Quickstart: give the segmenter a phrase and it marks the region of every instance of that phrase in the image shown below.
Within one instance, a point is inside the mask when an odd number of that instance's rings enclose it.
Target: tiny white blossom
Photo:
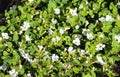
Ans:
[[[94,38],[92,34],[91,33],[87,33],[87,39],[92,40]]]
[[[3,39],[9,39],[8,33],[4,33],[4,32],[0,35],[2,35]]]
[[[103,17],[99,18],[98,20],[102,22],[105,21],[105,18]]]
[[[48,31],[48,35],[52,35],[53,34],[53,30],[50,28]]]
[[[18,76],[18,72],[14,69],[13,69],[9,71],[10,77],[17,77]]]
[[[68,52],[71,54],[75,52],[77,50],[73,49],[74,48],[70,46],[68,49]]]
[[[120,42],[120,33],[119,35],[115,35],[115,39],[119,44]]]
[[[39,50],[42,50],[43,48],[43,46],[39,45],[38,46]]]
[[[82,29],[82,33],[85,37],[87,34],[87,33],[91,30],[87,29]]]
[[[70,9],[70,14],[73,16],[78,16],[77,12],[77,8],[73,9]]]
[[[73,45],[74,44],[78,46],[80,45],[80,41],[79,38],[75,38],[73,41]]]
[[[32,40],[27,34],[25,37],[26,41],[31,41]]]
[[[86,54],[85,50],[81,49],[83,50],[77,51],[80,53],[78,54],[85,55]]]
[[[53,37],[51,41],[54,42],[56,42],[56,38]]]
[[[79,29],[79,25],[77,25],[76,24],[75,29]]]
[[[98,56],[96,56],[96,57],[98,61],[101,65],[104,65],[105,63],[102,59],[102,57]]]
[[[2,70],[4,71],[8,68],[7,67],[6,65],[2,65],[1,67],[0,65],[0,70]]]
[[[112,16],[108,15],[106,15],[106,21],[112,21],[110,22],[114,21],[114,17],[113,19]]]
[[[29,73],[28,72],[27,77],[31,77],[33,76]]]
[[[56,40],[59,41],[61,38],[58,36],[56,36]]]
[[[55,23],[56,25],[57,21],[56,19],[52,19],[51,21],[54,25]]]
[[[81,4],[80,3],[79,9],[83,9],[83,5]]]
[[[35,0],[28,0],[30,3],[34,1]]]
[[[120,2],[117,3],[118,8],[120,8]]]
[[[60,9],[59,8],[55,8],[54,10],[55,14],[60,14]]]
[[[96,46],[96,50],[98,50],[96,51],[103,50],[104,47],[105,49],[105,44],[99,43],[101,44],[97,44]]]
[[[28,22],[24,22],[23,25],[22,27],[21,25],[21,29],[23,30],[20,31],[26,31],[29,27],[30,29],[30,24]]]
[[[52,61],[58,61],[59,57],[58,55],[54,54],[52,54]]]
[[[17,8],[17,7],[18,6],[14,5],[10,7],[10,10],[13,10]]]
[[[65,30],[61,29],[59,31],[61,35],[65,32],[63,31]]]

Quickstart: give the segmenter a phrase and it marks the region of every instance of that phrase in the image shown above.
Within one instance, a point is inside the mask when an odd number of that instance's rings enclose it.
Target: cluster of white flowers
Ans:
[[[75,52],[77,50],[73,49],[74,48],[70,46],[68,49],[68,52],[71,54]]]
[[[115,40],[119,43],[120,43],[120,34],[115,36]]]
[[[73,16],[78,16],[77,12],[77,8],[73,9],[70,9],[70,14]]]
[[[105,16],[107,17],[102,17],[98,19],[99,21],[103,22],[104,21],[108,21],[113,22],[114,20],[114,18],[112,16],[108,15]]]
[[[1,67],[0,65],[0,70],[2,70],[4,71],[8,68],[7,67],[6,65],[2,65]]]
[[[54,11],[55,14],[60,14],[60,9],[59,8],[55,8]]]
[[[98,61],[101,65],[104,65],[105,63],[102,59],[102,57],[98,56],[96,56],[96,57]]]
[[[14,69],[13,69],[9,71],[10,77],[17,77],[18,76],[18,72]]]
[[[77,25],[76,24],[75,29],[79,29],[79,25]]]
[[[104,47],[105,49],[105,44],[99,43],[101,44],[97,44],[96,46],[96,50],[98,50],[96,51],[103,50]]]
[[[27,35],[25,35],[25,40],[27,41],[31,41],[32,39]]]
[[[92,40],[94,37],[92,33],[87,33],[87,39]]]
[[[8,33],[4,33],[4,32],[0,35],[2,35],[3,39],[9,39]]]
[[[76,38],[72,41],[74,45],[75,44],[77,46],[81,45],[80,44],[80,39],[78,38]]]
[[[19,51],[22,57],[27,60],[31,63],[38,61],[36,60],[38,59],[33,58],[35,59],[31,59],[29,54],[24,52],[24,50],[20,49],[19,50]]]
[[[50,21],[54,24],[58,23],[57,22],[57,19],[53,19]]]
[[[55,54],[52,54],[52,61],[58,61],[59,60],[59,56]]]
[[[30,29],[30,24],[28,22],[24,22],[23,25],[24,26],[21,26],[22,31],[21,29],[20,34],[24,31],[26,31],[29,27]]]

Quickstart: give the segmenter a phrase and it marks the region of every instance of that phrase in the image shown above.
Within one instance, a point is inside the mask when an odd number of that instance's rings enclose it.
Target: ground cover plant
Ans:
[[[15,0],[14,4],[3,13],[0,14],[0,71],[0,77],[119,77],[120,67],[120,10],[120,4],[119,0],[21,0],[19,1]]]

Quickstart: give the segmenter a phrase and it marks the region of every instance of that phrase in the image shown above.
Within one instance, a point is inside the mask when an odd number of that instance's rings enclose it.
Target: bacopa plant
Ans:
[[[62,0],[23,0],[17,1],[14,0],[14,4],[10,8],[0,15],[1,16],[0,25],[0,77],[113,77],[120,76],[119,72],[120,66],[119,68],[120,60],[120,4],[119,0]]]

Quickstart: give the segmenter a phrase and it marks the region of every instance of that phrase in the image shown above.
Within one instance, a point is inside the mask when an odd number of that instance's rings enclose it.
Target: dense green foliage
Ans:
[[[10,7],[11,10],[5,12],[4,16],[0,22],[0,77],[37,77],[104,77],[102,76],[115,77],[120,75],[112,71],[112,69],[115,64],[115,62],[120,60],[120,17],[119,15],[120,11],[120,5],[119,1],[115,0],[78,0],[28,0],[30,1],[24,0],[20,2],[15,1],[16,5]]]

